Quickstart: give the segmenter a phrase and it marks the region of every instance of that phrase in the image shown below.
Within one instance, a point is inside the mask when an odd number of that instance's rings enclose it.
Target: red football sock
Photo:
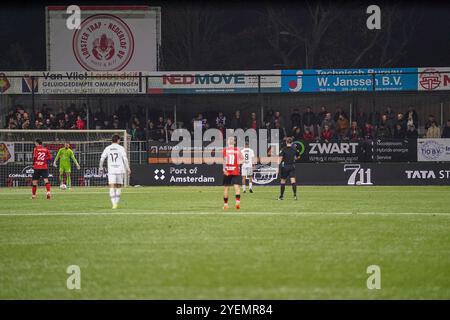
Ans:
[[[33,185],[32,188],[32,195],[35,196],[36,194],[37,188],[38,187]]]
[[[50,192],[50,183],[46,183],[45,185],[47,192]]]

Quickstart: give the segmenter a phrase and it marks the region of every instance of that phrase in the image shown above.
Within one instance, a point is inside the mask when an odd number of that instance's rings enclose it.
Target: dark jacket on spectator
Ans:
[[[306,126],[311,126],[316,124],[316,118],[315,114],[311,111],[312,112],[305,112],[303,115],[303,125]]]
[[[242,119],[240,116],[239,118],[233,117],[233,119],[231,121],[231,127],[232,129],[236,129],[243,128]]]
[[[368,119],[367,116],[364,112],[360,112],[359,114],[358,112],[354,118],[355,119],[356,119],[357,124],[359,128],[363,128]]]
[[[358,140],[362,138],[362,132],[360,128],[359,127],[353,128],[354,127],[350,127],[349,132],[349,139],[352,140]]]
[[[413,129],[415,130],[407,130],[406,133],[406,138],[409,139],[417,139],[418,137],[418,133],[417,129]]]
[[[399,130],[396,126],[394,129],[394,131],[393,138],[396,139],[404,139],[406,136],[406,130],[402,127],[401,126]]]
[[[291,116],[291,126],[292,128],[296,127],[300,127],[301,125],[302,119],[301,115],[297,112],[294,112]]]
[[[383,125],[380,125],[377,130],[377,135],[376,133],[377,138],[390,138],[392,137],[391,130],[387,127]]]
[[[441,137],[444,138],[450,138],[450,128],[449,126],[445,126],[442,132],[442,133]]]

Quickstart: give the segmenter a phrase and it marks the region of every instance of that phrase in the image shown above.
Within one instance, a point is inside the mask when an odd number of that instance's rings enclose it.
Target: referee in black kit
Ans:
[[[284,200],[284,194],[286,182],[287,179],[290,178],[291,183],[294,196],[294,199],[297,200],[297,188],[296,181],[295,162],[299,157],[299,152],[295,145],[292,144],[292,138],[288,137],[286,140],[286,146],[281,149],[280,156],[280,172],[281,176],[280,189],[280,195],[277,200]]]

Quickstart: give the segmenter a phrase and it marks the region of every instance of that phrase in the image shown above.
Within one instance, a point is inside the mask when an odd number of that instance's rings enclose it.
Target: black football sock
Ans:
[[[224,197],[224,204],[228,204],[228,197]]]
[[[292,183],[292,188],[294,196],[296,196],[297,191],[297,187],[296,183]]]
[[[285,184],[282,183],[280,186],[281,191],[280,196],[283,197],[284,196],[285,188]]]

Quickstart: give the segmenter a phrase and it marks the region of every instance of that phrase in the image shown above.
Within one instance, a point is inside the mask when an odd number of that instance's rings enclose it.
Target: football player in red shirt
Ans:
[[[235,146],[235,137],[229,137],[227,141],[227,147],[223,151],[223,170],[224,200],[224,204],[223,208],[224,210],[228,209],[228,190],[231,185],[233,185],[235,190],[236,204],[235,206],[239,211],[240,207],[240,170],[239,166],[244,158],[239,148]]]
[[[36,199],[36,194],[38,182],[41,177],[45,180],[44,181],[47,193],[47,199],[51,198],[50,188],[50,184],[48,178],[48,168],[47,161],[51,160],[52,156],[48,149],[42,145],[42,139],[35,139],[35,147],[33,151],[33,168],[34,172],[32,178],[32,199]]]

